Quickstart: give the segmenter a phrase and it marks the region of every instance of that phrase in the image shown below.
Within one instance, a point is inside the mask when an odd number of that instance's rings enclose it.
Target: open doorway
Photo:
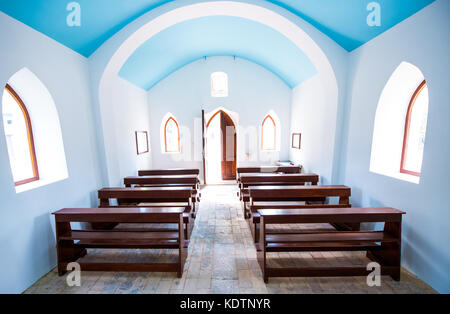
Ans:
[[[235,180],[236,176],[236,162],[237,156],[236,133],[236,127],[231,117],[227,113],[222,110],[218,110],[206,123],[206,179],[207,183],[212,184],[222,183],[227,180]]]

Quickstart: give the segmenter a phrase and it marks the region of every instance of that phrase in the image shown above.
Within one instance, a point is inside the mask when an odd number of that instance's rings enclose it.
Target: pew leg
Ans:
[[[392,279],[396,281],[400,281],[401,265],[401,222],[386,222],[384,230],[399,239],[399,243],[381,243],[381,250],[367,252],[367,257],[372,260],[380,264],[383,270],[383,266],[388,266],[395,269],[390,275]]]
[[[177,277],[181,279],[182,276],[187,255],[187,247],[186,243],[189,241],[184,237],[186,230],[185,226],[183,222],[183,218],[181,218],[178,224],[179,239],[178,256],[178,264]],[[185,230],[181,230],[182,227]]]
[[[268,283],[268,276],[266,270],[266,253],[264,249],[261,249],[257,251],[257,257],[258,263],[260,267],[262,273],[263,279],[265,283]]]
[[[188,231],[189,227],[189,223],[185,223],[184,226],[184,237],[187,241],[189,238],[189,233]]]
[[[61,264],[62,263],[58,262],[58,274],[59,276],[63,276],[67,271]]]
[[[58,267],[58,275],[61,276],[67,272],[66,265],[68,263],[76,261],[77,259],[86,255],[87,253],[86,249],[82,248],[74,248],[74,241],[68,240],[60,240],[60,237],[71,232],[71,227],[69,222],[56,222],[57,249]]]
[[[193,220],[191,219],[189,219],[189,222],[185,223],[184,226],[184,236],[186,240],[189,240],[191,236],[193,230],[194,224]]]
[[[260,266],[262,273],[264,282],[268,284],[268,275],[266,267],[267,267],[267,261],[265,237],[266,232],[265,231],[265,225],[263,220],[262,218],[259,224],[258,224],[260,228],[259,229],[259,238],[260,236],[259,242],[257,246],[258,249],[259,246],[259,250],[257,249],[257,260]]]
[[[66,267],[68,263],[77,261],[78,259],[83,257],[87,255],[87,250],[82,248],[74,248],[70,242],[74,242],[72,241],[62,241],[62,243],[58,246],[57,251],[58,249],[58,274],[59,276],[63,276],[67,271]]]
[[[399,282],[400,280],[400,268],[395,274],[391,275],[391,278],[395,281]]]

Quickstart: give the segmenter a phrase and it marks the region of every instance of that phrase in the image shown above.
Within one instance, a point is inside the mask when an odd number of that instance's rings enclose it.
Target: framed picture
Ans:
[[[301,148],[301,133],[293,133],[292,136],[292,148],[299,149]]]
[[[135,132],[136,140],[136,145],[137,153],[138,155],[142,154],[147,153],[149,152],[148,133],[147,131],[137,131]]]

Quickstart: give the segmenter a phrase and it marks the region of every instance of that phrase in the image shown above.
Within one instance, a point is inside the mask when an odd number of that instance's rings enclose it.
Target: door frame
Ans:
[[[237,169],[238,159],[239,154],[238,153],[238,137],[239,139],[238,132],[238,125],[237,121],[239,117],[237,113],[228,110],[222,107],[219,107],[205,114],[203,109],[202,112],[202,120],[205,122],[202,124],[204,128],[203,139],[205,141],[205,145],[203,147],[203,157],[205,164],[204,169],[204,173],[205,185],[206,183],[206,155],[205,153],[207,144],[206,140],[207,132],[209,125],[213,118],[217,116],[217,114],[222,113],[226,115],[233,124],[235,129],[235,134],[234,149],[235,157],[233,163],[234,169]],[[221,172],[223,171],[221,162]]]

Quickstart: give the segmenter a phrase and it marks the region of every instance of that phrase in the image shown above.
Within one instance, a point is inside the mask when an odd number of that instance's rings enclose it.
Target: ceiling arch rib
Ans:
[[[225,16],[207,16],[181,22],[165,29],[149,39],[134,51],[119,71],[119,76],[144,89],[148,90],[173,72],[186,65],[205,56],[236,56],[256,63],[266,68],[282,79],[289,87],[293,88],[303,81],[316,74],[317,70],[310,60],[300,48],[279,32],[264,24],[239,17]]]

